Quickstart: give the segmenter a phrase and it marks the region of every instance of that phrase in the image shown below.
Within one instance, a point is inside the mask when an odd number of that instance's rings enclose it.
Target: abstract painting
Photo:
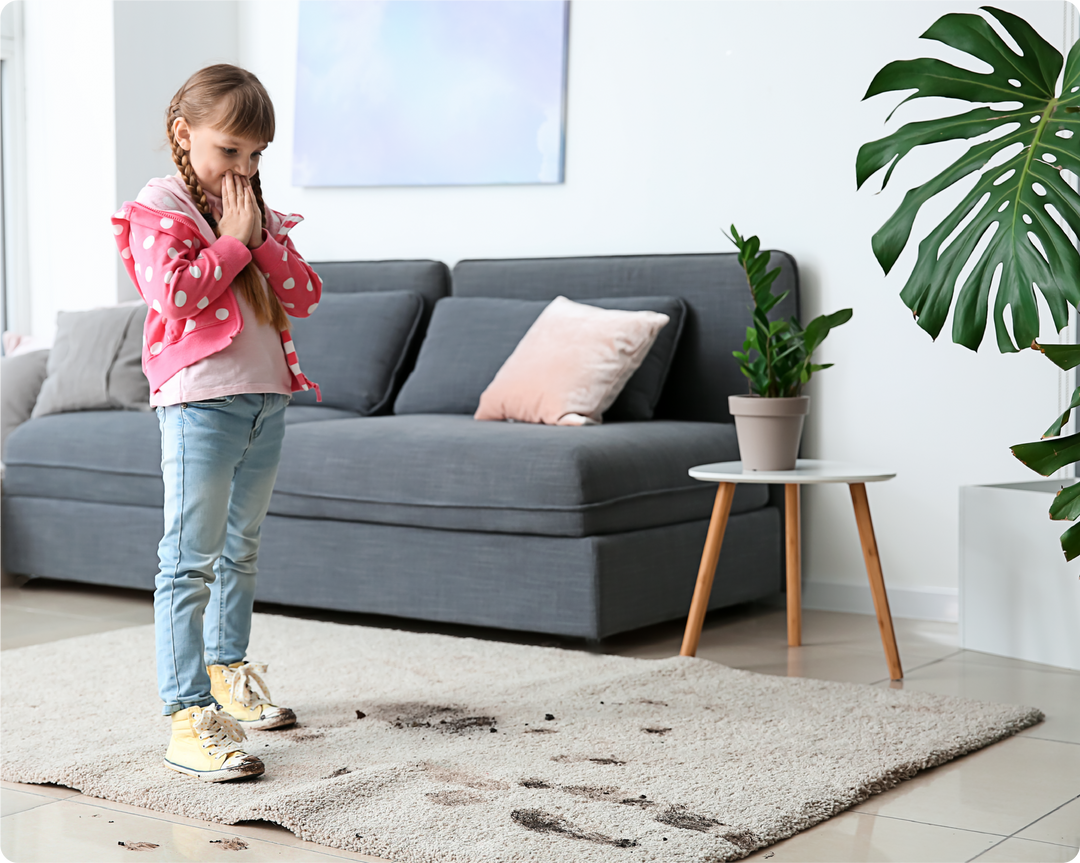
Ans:
[[[300,6],[294,149],[293,182],[299,186],[368,186],[562,183],[564,170],[566,83],[569,3],[559,0],[301,0]]]

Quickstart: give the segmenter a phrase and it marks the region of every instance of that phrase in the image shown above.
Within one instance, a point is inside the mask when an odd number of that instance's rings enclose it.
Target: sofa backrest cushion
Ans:
[[[417,260],[413,261],[353,261],[309,262],[323,282],[322,293],[358,293],[396,291],[408,291],[418,294],[423,298],[426,318],[437,300],[449,294],[449,268],[441,261]]]
[[[741,348],[747,327],[751,322],[752,297],[736,254],[660,255],[459,261],[452,274],[453,297],[494,297],[549,301],[560,294],[579,301],[599,297],[672,296],[683,298],[687,307],[683,328],[664,390],[654,414],[658,418],[729,422],[727,395],[747,392],[747,385],[731,352]],[[781,266],[781,273],[774,285],[776,292],[790,291],[789,295],[769,316],[786,319],[799,313],[798,274],[794,258],[783,252],[773,251],[769,268]]]
[[[141,300],[83,311],[62,311],[58,313],[55,339],[46,361],[47,376],[41,387],[31,413],[32,418],[72,411],[111,409],[150,410],[150,387],[142,370],[143,328],[148,308]]]
[[[304,374],[321,386],[322,406],[352,411],[364,416],[376,413],[391,400],[411,346],[419,328],[423,310],[423,300],[419,294],[409,291],[385,291],[368,293],[328,293],[323,295],[318,312],[307,318],[291,321],[291,333]],[[293,393],[293,405],[316,405],[315,391]]]
[[[549,301],[528,301],[490,297],[449,298],[437,303],[414,368],[393,405],[395,414],[475,414],[481,395]],[[633,311],[654,311],[668,315],[671,320],[661,331],[649,354],[603,418],[608,421],[615,419],[651,419],[678,342],[686,306],[678,297],[609,297],[600,299],[582,298],[581,302],[605,308]]]
[[[392,260],[388,261],[349,261],[309,262],[323,281],[323,303],[328,294],[380,293],[390,291],[408,291],[419,295],[424,303],[416,336],[403,359],[385,407],[381,411],[386,413],[401,384],[413,367],[421,338],[435,303],[449,294],[450,270],[444,262],[430,260]],[[301,364],[307,374],[308,365],[306,353],[300,357]],[[314,396],[308,396],[301,404],[314,403]],[[311,377],[316,381],[322,384],[318,377]]]

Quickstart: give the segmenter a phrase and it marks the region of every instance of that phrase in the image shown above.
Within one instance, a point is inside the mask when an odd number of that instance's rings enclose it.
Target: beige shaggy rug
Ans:
[[[161,767],[168,729],[155,692],[152,626],[143,626],[6,651],[2,655],[2,777],[8,781],[67,785],[83,793],[163,812],[226,823],[255,819],[279,823],[303,839],[406,863],[460,863],[663,861],[731,861],[801,831],[921,771],[998,740],[1043,719],[1039,710],[877,687],[760,675],[693,658],[648,660],[256,615],[250,658],[270,663],[267,680],[276,701],[296,709],[298,728],[250,733],[248,748],[268,764],[263,778],[209,785]]]

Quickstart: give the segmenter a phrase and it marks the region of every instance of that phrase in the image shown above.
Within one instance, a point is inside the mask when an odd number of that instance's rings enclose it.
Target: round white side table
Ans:
[[[801,642],[801,606],[800,485],[843,482],[849,485],[875,609],[891,679],[900,681],[903,675],[864,483],[889,480],[895,476],[894,472],[830,461],[799,459],[793,471],[743,471],[741,462],[733,461],[694,466],[689,471],[689,476],[699,480],[719,483],[680,654],[693,657],[696,653],[734,492],[738,483],[781,484],[785,487],[785,527],[788,639],[789,646],[799,646]]]

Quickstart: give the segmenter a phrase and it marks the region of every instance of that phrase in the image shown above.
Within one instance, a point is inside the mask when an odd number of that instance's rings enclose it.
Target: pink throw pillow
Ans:
[[[669,321],[668,315],[649,311],[610,310],[577,303],[559,295],[544,309],[482,394],[474,420],[505,420],[562,425],[597,424],[645,358],[660,331]]]

